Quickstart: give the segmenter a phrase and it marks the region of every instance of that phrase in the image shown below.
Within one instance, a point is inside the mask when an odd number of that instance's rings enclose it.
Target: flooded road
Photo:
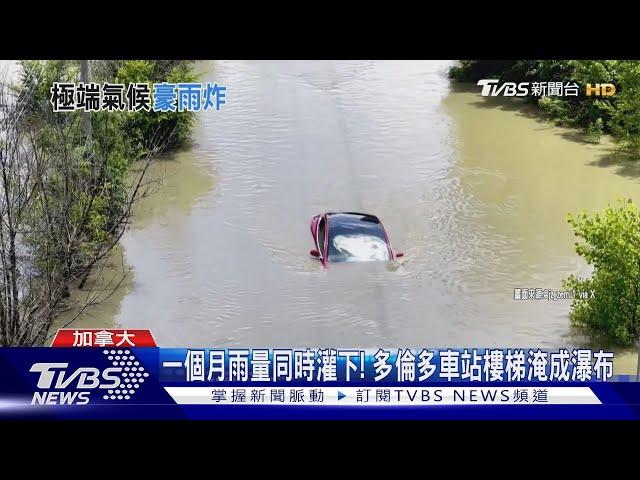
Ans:
[[[568,326],[569,301],[514,302],[514,288],[560,288],[562,279],[572,273],[589,272],[575,253],[566,215],[571,211],[600,209],[624,194],[640,202],[640,170],[617,161],[610,144],[585,144],[574,132],[547,124],[536,111],[505,101],[480,97],[478,89],[451,85],[445,74],[451,62],[362,61],[354,62],[282,62],[219,61],[202,63],[203,80],[228,86],[228,102],[222,110],[199,113],[192,146],[155,164],[153,175],[164,180],[162,187],[138,206],[133,224],[123,238],[124,261],[133,268],[126,285],[96,310],[85,312],[74,325],[121,325],[127,328],[151,328],[161,346],[378,347],[536,346],[554,348],[583,342]],[[401,265],[373,264],[332,265],[325,271],[308,253],[313,246],[308,227],[313,214],[327,211],[350,210],[374,213],[383,220],[395,250],[406,253]]]

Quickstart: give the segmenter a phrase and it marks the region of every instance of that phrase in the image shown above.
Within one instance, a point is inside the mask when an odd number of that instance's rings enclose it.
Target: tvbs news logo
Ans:
[[[87,405],[91,400],[93,395],[101,400],[110,401],[130,400],[143,383],[149,374],[136,358],[129,350],[104,350],[103,353],[111,363],[110,367],[102,369],[91,367],[70,368],[70,363],[34,363],[29,372],[39,375],[31,403],[35,405]]]
[[[477,85],[482,87],[481,96],[502,96],[509,97],[541,96],[540,84],[534,88],[530,82],[505,82],[501,83],[496,79],[482,79],[477,82]],[[587,83],[585,89],[585,96],[599,96],[606,97],[615,95],[616,91],[615,85],[610,83],[597,83],[593,84]],[[576,96],[577,94],[577,84],[576,86]]]

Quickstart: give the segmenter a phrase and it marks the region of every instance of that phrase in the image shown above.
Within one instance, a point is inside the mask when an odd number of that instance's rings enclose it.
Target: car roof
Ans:
[[[380,221],[377,217],[373,215],[354,212],[336,212],[327,214],[330,227],[330,232],[339,232],[343,233],[346,231],[358,232],[362,233],[367,232],[380,234],[385,232]]]
[[[372,221],[375,223],[381,223],[378,217],[374,215],[365,213],[355,212],[329,212],[325,215],[341,220],[348,221],[350,220],[354,222],[359,221]]]

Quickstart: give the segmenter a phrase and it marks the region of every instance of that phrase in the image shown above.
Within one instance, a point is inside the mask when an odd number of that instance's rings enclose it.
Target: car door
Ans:
[[[312,220],[310,226],[311,234],[314,241],[315,243],[316,239],[317,230],[319,219],[323,216],[321,215],[317,215],[312,218]]]
[[[326,259],[326,247],[325,249],[326,241],[326,216],[321,216],[318,223],[316,237],[316,244],[320,253],[321,257],[324,262]]]
[[[315,246],[315,250],[317,250],[319,254],[319,259],[325,262],[326,226],[326,215],[319,214],[313,217],[311,223],[310,228],[313,239]]]

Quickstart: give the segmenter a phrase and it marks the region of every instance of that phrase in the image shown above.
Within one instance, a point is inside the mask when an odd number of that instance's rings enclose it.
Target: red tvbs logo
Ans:
[[[130,400],[141,385],[149,375],[145,369],[129,350],[104,350],[103,353],[111,363],[111,367],[101,369],[94,367],[82,367],[74,369],[69,368],[69,363],[36,363],[30,368],[30,372],[39,375],[31,404],[36,405],[86,405],[94,398],[104,401]]]

